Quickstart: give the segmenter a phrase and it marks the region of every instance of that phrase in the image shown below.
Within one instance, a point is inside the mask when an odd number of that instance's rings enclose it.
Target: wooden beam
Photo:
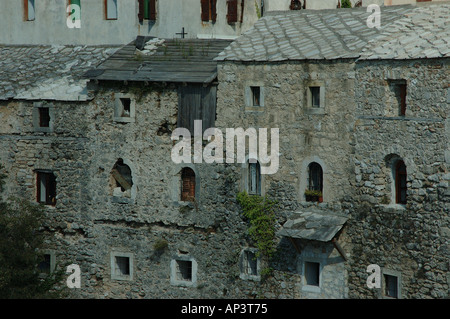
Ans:
[[[300,248],[297,244],[294,238],[290,237],[288,237],[291,242],[296,250],[298,254],[299,252],[299,254],[301,253],[301,249]]]
[[[130,189],[131,187],[131,186],[122,176],[116,169],[112,169],[111,173],[117,182],[126,190]]]
[[[347,261],[347,257],[344,250],[342,248],[337,241],[335,237],[334,239],[333,237],[332,242],[334,246],[338,251],[344,260]]]

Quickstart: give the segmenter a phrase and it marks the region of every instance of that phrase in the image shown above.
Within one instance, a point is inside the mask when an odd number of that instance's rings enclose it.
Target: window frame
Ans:
[[[262,193],[261,188],[261,180],[262,182],[261,173],[261,166],[259,162],[260,161],[250,160],[248,162],[248,177],[247,184],[248,194],[261,196]],[[256,173],[255,174],[255,183],[256,183],[255,187],[251,187],[255,185],[253,185],[253,179],[252,172]],[[255,188],[256,190],[253,189]]]
[[[260,281],[261,279],[261,261],[260,257],[257,256],[257,248],[246,247],[241,251],[240,258],[240,264],[239,262],[240,268],[240,279],[245,280]],[[249,254],[253,255],[254,259],[256,273],[251,272],[250,274],[248,270],[249,268]]]
[[[380,292],[381,298],[386,299],[402,299],[402,276],[400,271],[397,271],[383,268],[382,270],[381,279],[382,277],[381,283],[381,287]],[[386,276],[396,278],[396,288],[397,296],[395,297],[391,296],[386,293],[387,288],[388,289],[386,280]]]
[[[119,251],[113,250],[110,254],[110,263],[111,279],[114,280],[128,281],[132,281],[134,276],[134,254],[130,252]],[[117,256],[119,258],[128,258],[128,266],[129,274],[124,274],[116,272],[118,268],[120,268],[117,264],[117,259],[116,261]]]
[[[183,202],[190,202],[195,201],[196,197],[196,176],[195,172],[192,168],[188,167],[183,167],[181,170],[181,186],[181,193],[180,200]],[[189,183],[187,192],[186,190],[185,192],[185,182]],[[185,181],[185,179],[189,179],[189,181]],[[188,192],[188,195],[183,195]]]
[[[136,120],[136,102],[134,98],[131,94],[116,93],[115,95],[114,110],[113,119],[115,122],[124,123],[134,123]],[[124,100],[125,99],[129,99],[130,103],[129,108],[130,106],[129,116],[123,116],[123,110],[124,108],[122,100]]]
[[[36,201],[47,206],[56,206],[57,189],[57,185],[56,176],[53,171],[47,170],[35,170],[36,176]],[[45,175],[44,183],[42,179]],[[42,188],[42,184],[44,184],[44,190]],[[42,197],[46,198],[43,202]],[[44,191],[46,194],[41,193]]]
[[[24,0],[24,20],[27,21],[35,21],[36,19],[36,13],[35,0]],[[33,18],[30,18],[30,4],[32,4],[33,11]]]
[[[108,0],[104,0],[105,16],[105,20],[118,20],[118,0]],[[114,4],[115,2],[115,17],[111,17],[109,16],[110,10],[110,2],[112,1]]]
[[[171,270],[170,275],[170,281],[171,285],[175,286],[186,287],[197,287],[197,279],[198,265],[195,259],[188,255],[177,255],[171,260],[170,267]],[[178,274],[179,261],[182,262],[191,262],[191,273],[190,280],[179,279]]]
[[[398,159],[394,164],[394,170],[395,176],[394,174],[395,182],[395,203],[397,204],[406,205],[407,201],[407,169],[406,165],[402,159]],[[402,199],[403,195],[405,199],[403,201]],[[404,181],[404,187],[402,184]]]

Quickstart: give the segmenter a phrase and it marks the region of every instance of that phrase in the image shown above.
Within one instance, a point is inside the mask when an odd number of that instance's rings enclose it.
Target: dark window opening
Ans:
[[[384,275],[385,283],[385,296],[387,296],[393,298],[398,298],[398,279],[396,276],[388,275]]]
[[[181,174],[181,179],[182,183],[181,188],[182,188],[181,193],[181,200],[184,201],[194,201],[195,199],[195,175],[194,171],[190,168],[183,168]]]
[[[406,96],[407,90],[406,92],[407,87],[406,84],[398,84],[397,87],[397,97],[399,104],[399,115],[401,116],[405,116],[406,114]]]
[[[249,162],[249,167],[248,186],[248,190],[249,194],[252,194],[261,195],[261,179],[260,166],[259,162],[256,161],[255,163]]]
[[[291,0],[291,3],[289,8],[291,9],[289,10],[298,10],[305,9],[305,3],[303,6],[300,0]],[[304,0],[305,2],[307,1],[305,0]]]
[[[50,119],[49,108],[47,107],[40,107],[39,109],[38,107],[39,113],[39,126],[42,127],[49,127],[50,123]]]
[[[129,257],[116,256],[115,258],[116,264],[116,275],[130,275],[130,261]]]
[[[311,99],[311,105],[312,107],[319,108],[320,106],[320,87],[310,87]]]
[[[257,258],[254,252],[250,251],[245,251],[246,263],[246,265],[245,270],[246,274],[256,276],[257,274]]]
[[[43,172],[37,172],[37,202],[42,203],[46,205],[52,205],[52,206],[56,205],[56,178],[53,173]]]
[[[310,201],[314,202],[319,201],[323,196],[323,171],[321,165],[315,162],[311,162],[308,167],[308,188],[305,193],[306,201]]]
[[[396,199],[396,203],[401,204],[406,204],[407,200],[407,172],[405,163],[401,160],[400,160],[396,162],[395,171],[395,179]]]
[[[129,98],[120,98],[120,101],[122,105],[122,112],[121,117],[130,117],[131,111],[131,99]]]
[[[306,284],[308,285],[315,286],[319,286],[320,284],[320,264],[316,262],[305,262],[305,276]]]
[[[260,106],[261,104],[261,91],[260,87],[256,86],[253,86],[249,88],[251,88],[252,98],[252,105],[255,106]]]
[[[132,185],[133,185],[132,174],[130,167],[128,165],[124,164],[123,159],[119,158],[113,167],[111,173],[116,183],[116,187],[120,187],[122,192],[131,189]]]
[[[50,254],[44,254],[42,257],[42,259],[38,265],[38,268],[41,273],[50,273],[51,269],[51,264],[50,266],[51,261],[51,257]]]
[[[186,281],[192,281],[192,261],[178,260],[177,261],[177,280]]]

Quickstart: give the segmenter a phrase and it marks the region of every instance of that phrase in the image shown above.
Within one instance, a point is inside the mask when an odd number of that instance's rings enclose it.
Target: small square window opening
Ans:
[[[121,116],[124,117],[130,117],[131,111],[131,99],[129,98],[120,98],[120,99],[122,106],[122,112]]]
[[[184,281],[192,281],[192,261],[178,260],[176,262],[176,274],[177,280]]]
[[[130,258],[128,257],[119,256],[115,256],[116,265],[115,274],[121,276],[125,276],[130,275]]]

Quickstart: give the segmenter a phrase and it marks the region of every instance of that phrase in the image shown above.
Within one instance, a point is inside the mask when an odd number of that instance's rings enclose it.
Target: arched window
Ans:
[[[311,162],[308,167],[308,188],[305,193],[306,201],[318,201],[322,197],[323,187],[323,171],[321,165],[315,162]]]
[[[193,170],[190,168],[186,167],[182,169],[181,174],[181,201],[194,201],[195,199],[195,174]]]
[[[251,194],[261,195],[261,180],[260,165],[258,161],[253,162],[249,161],[248,174],[249,172],[248,181],[248,193]]]
[[[406,204],[407,190],[407,173],[406,166],[403,160],[398,160],[395,164],[395,187],[396,203],[401,204]]]
[[[119,158],[114,165],[111,171],[111,175],[113,179],[113,196],[120,197],[126,197],[131,198],[131,190],[133,186],[133,181],[131,168],[126,164],[124,162],[122,158]]]

